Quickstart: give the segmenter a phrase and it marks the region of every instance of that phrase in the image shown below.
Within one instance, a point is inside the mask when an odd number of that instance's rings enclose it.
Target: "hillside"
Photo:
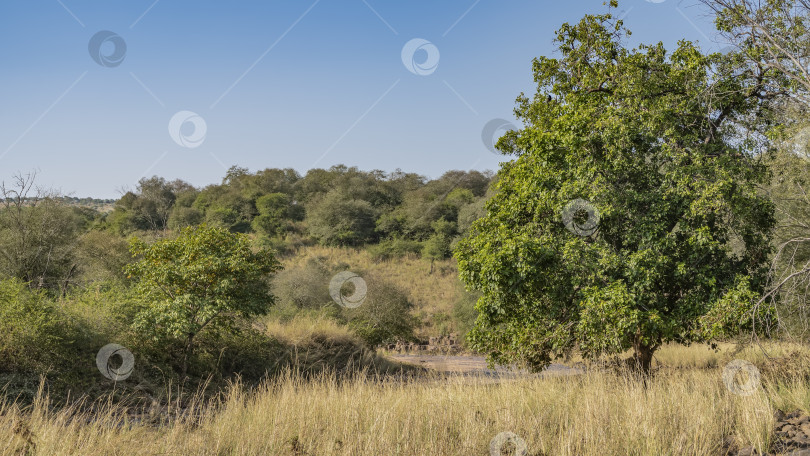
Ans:
[[[412,314],[420,319],[421,325],[416,331],[416,336],[423,340],[429,337],[463,331],[453,317],[454,305],[461,299],[464,292],[458,280],[455,259],[436,260],[431,274],[431,262],[414,254],[410,254],[394,259],[375,259],[371,250],[340,247],[313,246],[298,249],[294,254],[283,256],[282,261],[286,269],[301,268],[309,259],[316,259],[331,267],[346,267],[350,270],[368,271],[403,290],[414,305]]]

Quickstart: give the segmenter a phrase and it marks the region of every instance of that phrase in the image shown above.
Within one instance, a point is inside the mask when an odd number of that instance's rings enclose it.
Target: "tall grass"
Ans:
[[[4,443],[3,454],[24,454],[26,446],[38,454],[77,454],[332,455],[489,455],[489,443],[499,432],[510,431],[524,439],[531,455],[696,455],[719,454],[725,439],[733,439],[738,446],[754,445],[761,453],[769,449],[774,406],[806,409],[810,399],[810,388],[804,381],[786,382],[762,388],[752,396],[737,396],[726,389],[719,368],[672,370],[657,376],[645,386],[634,376],[595,371],[577,376],[531,377],[498,382],[481,378],[460,378],[406,381],[375,380],[360,374],[348,379],[327,374],[308,380],[288,372],[250,393],[236,384],[217,401],[204,404],[202,415],[183,418],[161,427],[122,423],[112,408],[90,416],[74,416],[70,411],[50,412],[44,397],[24,411],[7,402],[0,406],[0,438]]]

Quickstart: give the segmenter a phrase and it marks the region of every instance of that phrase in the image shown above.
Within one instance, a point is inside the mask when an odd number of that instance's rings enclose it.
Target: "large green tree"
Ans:
[[[186,376],[188,361],[193,352],[195,337],[205,330],[219,331],[229,328],[236,317],[249,317],[266,313],[276,300],[270,292],[270,276],[280,269],[280,264],[269,250],[252,251],[248,237],[244,235],[230,232],[226,229],[203,226],[183,228],[176,237],[157,241],[149,246],[135,237],[131,244],[131,252],[139,260],[126,267],[127,274],[137,279],[136,288],[146,301],[146,306],[137,316],[134,326],[137,331],[159,340],[173,339],[183,341],[182,376]]]
[[[515,112],[526,126],[499,139],[498,149],[518,156],[501,167],[496,194],[486,203],[487,215],[476,222],[456,250],[461,277],[469,287],[483,293],[476,306],[480,316],[469,338],[475,347],[490,354],[490,360],[499,363],[522,361],[537,370],[576,347],[586,358],[634,349],[636,366],[648,373],[655,350],[668,341],[687,342],[707,340],[751,325],[754,319],[752,302],[763,285],[774,217],[771,202],[757,194],[756,185],[766,180],[767,168],[760,162],[770,86],[769,75],[722,54],[703,55],[693,43],[682,41],[670,55],[660,43],[629,49],[621,43],[628,32],[610,14],[585,16],[577,25],[564,24],[557,33],[559,58],[540,57],[532,63],[537,92],[533,98],[520,95]]]

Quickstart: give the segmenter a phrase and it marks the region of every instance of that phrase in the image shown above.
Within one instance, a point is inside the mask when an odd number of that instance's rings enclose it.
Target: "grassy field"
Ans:
[[[772,445],[773,410],[810,409],[810,386],[806,380],[808,351],[795,346],[771,344],[764,349],[752,348],[736,353],[729,344],[714,352],[704,346],[666,347],[659,352],[657,376],[645,386],[638,378],[606,369],[590,369],[584,375],[535,377],[496,382],[483,378],[424,378],[411,381],[374,379],[359,374],[350,378],[325,375],[306,381],[290,372],[249,393],[237,383],[218,400],[186,411],[184,417],[166,425],[135,423],[120,418],[122,410],[109,408],[91,417],[50,410],[44,398],[25,411],[7,402],[0,407],[0,434],[4,454],[137,454],[404,455],[488,455],[490,442],[501,432],[511,432],[523,439],[529,455],[720,455],[724,442],[732,441],[739,447],[751,445],[764,452]],[[723,366],[733,358],[749,359],[761,369],[762,383],[753,395],[745,396],[732,393],[723,381]],[[299,323],[301,334],[309,330]]]

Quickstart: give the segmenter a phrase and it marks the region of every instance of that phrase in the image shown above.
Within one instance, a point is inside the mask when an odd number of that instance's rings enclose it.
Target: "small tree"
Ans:
[[[448,258],[452,255],[451,246],[452,237],[456,232],[456,223],[447,221],[443,218],[432,223],[431,225],[434,230],[434,234],[425,242],[422,253],[423,257],[431,260],[429,274],[433,273],[435,260]]]
[[[194,338],[204,330],[218,331],[232,327],[235,317],[248,317],[266,314],[276,299],[270,292],[269,276],[280,269],[280,264],[269,250],[252,251],[248,237],[220,228],[203,226],[182,229],[176,238],[161,240],[149,246],[136,238],[131,241],[131,253],[141,259],[125,268],[128,275],[137,279],[137,290],[143,295],[147,305],[136,317],[134,327],[139,333],[146,334],[157,340],[165,338],[183,341],[182,378],[186,377],[188,361],[194,351]]]
[[[11,186],[0,181],[0,276],[17,277],[33,289],[61,290],[63,294],[74,277],[77,267],[75,245],[81,231],[82,217],[75,211],[65,205],[64,198],[53,192],[45,190],[35,185],[35,173],[14,175]]]

